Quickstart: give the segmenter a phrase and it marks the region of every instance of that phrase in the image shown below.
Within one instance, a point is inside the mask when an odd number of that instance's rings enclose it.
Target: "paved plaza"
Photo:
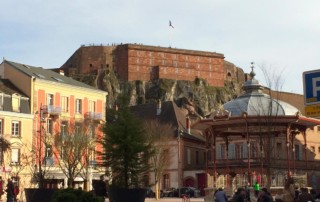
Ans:
[[[147,198],[146,197],[145,202],[182,202],[182,199],[180,198],[175,198],[166,197],[162,198],[159,198],[161,199],[157,200],[154,198]],[[204,202],[204,198],[190,198],[190,202]],[[109,202],[109,201],[107,198],[105,202]]]

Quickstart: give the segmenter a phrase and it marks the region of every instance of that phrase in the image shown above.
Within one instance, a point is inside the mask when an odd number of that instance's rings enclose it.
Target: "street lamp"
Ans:
[[[43,129],[43,125],[42,125],[45,121],[43,114],[46,108],[42,106],[42,103],[39,110],[40,111],[39,115],[40,119],[39,124],[40,128],[38,132],[39,132],[39,150],[38,164],[39,164],[38,168],[38,172],[39,188],[43,188],[43,178],[44,178],[42,170],[42,141]]]

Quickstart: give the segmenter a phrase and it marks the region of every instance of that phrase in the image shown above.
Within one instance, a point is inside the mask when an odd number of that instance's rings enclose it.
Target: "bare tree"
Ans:
[[[159,199],[160,191],[160,187],[159,185],[162,177],[164,173],[171,163],[173,155],[170,151],[171,146],[169,142],[173,140],[173,136],[172,131],[174,131],[172,125],[165,123],[161,123],[157,120],[150,120],[145,123],[145,128],[148,135],[155,148],[155,154],[151,157],[151,161],[154,175],[156,199]]]
[[[56,135],[55,142],[55,149],[53,149],[53,154],[58,161],[58,165],[63,173],[67,176],[68,180],[68,187],[73,187],[73,183],[75,178],[80,174],[88,163],[88,159],[87,157],[90,153],[90,147],[91,141],[87,134],[80,130],[73,130],[71,127],[68,132]]]

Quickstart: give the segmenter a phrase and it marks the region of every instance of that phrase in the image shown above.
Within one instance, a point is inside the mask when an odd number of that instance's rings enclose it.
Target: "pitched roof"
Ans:
[[[15,94],[17,94],[23,97],[27,97],[26,98],[28,97],[14,85],[10,80],[6,79],[0,79],[0,92],[4,94],[10,95]]]
[[[205,139],[199,133],[191,131],[191,134],[188,134],[186,128],[186,116],[178,106],[172,101],[166,101],[161,103],[161,111],[158,116],[157,113],[157,104],[155,103],[150,103],[133,106],[131,108],[132,112],[142,119],[145,120],[157,120],[161,123],[166,124],[170,124],[173,126],[172,129],[172,134],[173,136],[177,136],[178,129],[179,131],[183,131],[183,135],[181,135],[185,138],[203,141]]]
[[[4,60],[4,62],[19,70],[20,71],[30,77],[34,77],[38,79],[44,80],[61,83],[69,85],[97,90],[99,90],[99,89],[81,82],[75,80],[71,78],[50,70],[49,69],[45,69],[41,67],[36,67],[24,64],[22,64],[6,60]]]

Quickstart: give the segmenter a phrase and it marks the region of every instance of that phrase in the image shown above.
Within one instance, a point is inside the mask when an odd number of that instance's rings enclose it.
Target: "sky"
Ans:
[[[68,59],[81,45],[98,44],[107,45],[125,43],[137,43],[147,45],[223,53],[226,61],[230,62],[243,69],[246,74],[250,72],[251,62],[254,62],[256,77],[262,84],[277,90],[294,93],[303,94],[303,83],[302,74],[306,71],[320,69],[320,0],[314,0],[154,0],[20,0],[0,0],[0,55],[7,60],[34,66],[49,68],[57,68],[63,65]],[[276,77],[282,83],[276,86],[266,81]],[[263,70],[269,72],[267,77]],[[174,28],[169,26],[170,20]]]

